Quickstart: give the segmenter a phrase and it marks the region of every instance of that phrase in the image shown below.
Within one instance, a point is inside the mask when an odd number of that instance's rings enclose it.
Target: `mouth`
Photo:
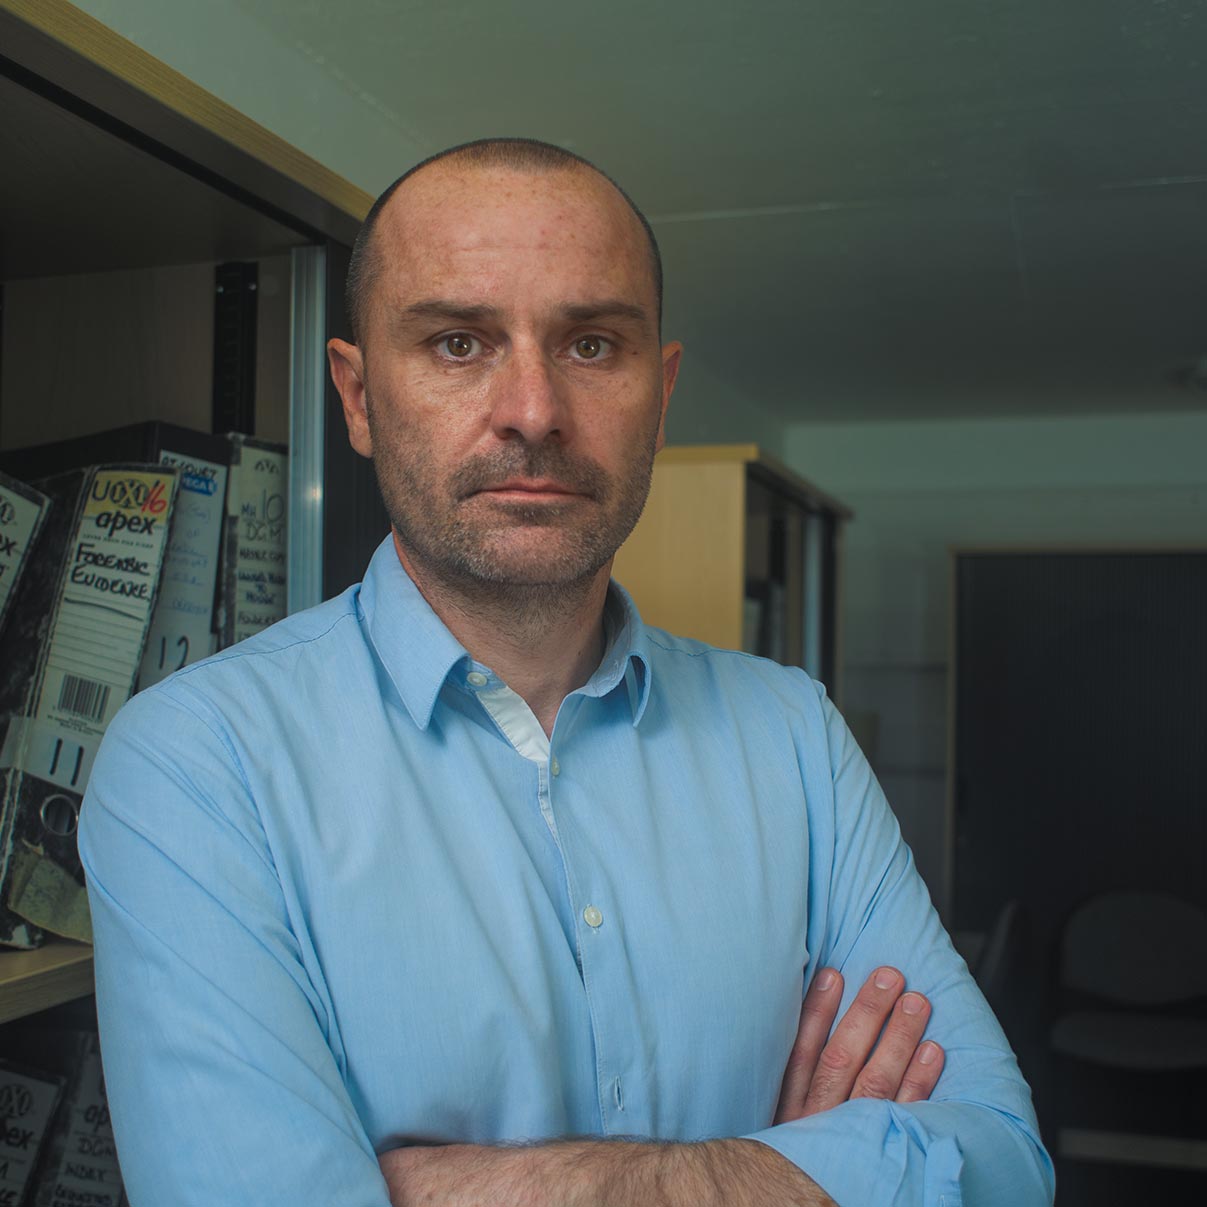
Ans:
[[[564,501],[568,499],[584,497],[580,492],[551,479],[528,479],[512,479],[478,490],[478,494],[492,497],[501,501],[512,501],[531,502],[543,500],[554,501]]]

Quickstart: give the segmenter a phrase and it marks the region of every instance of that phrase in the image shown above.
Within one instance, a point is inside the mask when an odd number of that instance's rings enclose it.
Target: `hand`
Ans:
[[[853,1098],[870,1097],[905,1103],[925,1100],[933,1092],[944,1064],[944,1050],[934,1041],[920,1042],[930,1015],[930,1003],[920,993],[904,992],[905,980],[899,971],[888,966],[877,969],[863,986],[828,1040],[843,994],[843,978],[835,969],[820,969],[804,998],[797,1038],[787,1064],[774,1122],[778,1124],[825,1111]]]

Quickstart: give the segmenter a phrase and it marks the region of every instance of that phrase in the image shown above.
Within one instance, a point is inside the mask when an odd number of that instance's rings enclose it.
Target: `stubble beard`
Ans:
[[[639,444],[623,478],[612,479],[595,460],[571,453],[558,443],[527,444],[519,438],[467,461],[445,482],[439,481],[420,449],[399,434],[379,430],[370,404],[369,411],[376,474],[386,510],[403,551],[428,584],[478,607],[499,608],[537,625],[581,601],[640,518],[650,488],[658,425]],[[552,479],[582,497],[564,502],[496,503],[476,497],[479,491],[516,478]]]

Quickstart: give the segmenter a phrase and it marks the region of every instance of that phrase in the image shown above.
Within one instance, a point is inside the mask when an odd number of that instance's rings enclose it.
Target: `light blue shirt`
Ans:
[[[473,661],[418,594],[386,540],[360,585],[136,696],[110,726],[92,776],[80,826],[96,939],[97,992],[107,1084],[121,1162],[133,1207],[387,1207],[375,1154],[405,1142],[530,1140],[571,1135],[696,1139],[746,1135],[768,1143],[812,1176],[843,1207],[1024,1207],[1052,1202],[1052,1179],[1026,1089],[1005,1039],[941,926],[871,771],[822,689],[800,671],[645,628],[622,590],[610,592],[610,647],[593,678],[561,704],[551,739],[490,669]],[[806,1120],[770,1126],[805,984],[822,964],[844,971],[847,1002],[876,966],[894,963],[933,1003],[932,1030],[948,1063],[931,1102],[907,1106],[862,1099]]]

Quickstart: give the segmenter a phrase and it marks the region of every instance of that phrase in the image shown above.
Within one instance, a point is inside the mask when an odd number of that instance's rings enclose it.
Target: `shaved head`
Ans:
[[[558,172],[591,172],[605,181],[618,193],[638,222],[644,235],[660,325],[662,305],[662,264],[657,242],[649,222],[627,194],[612,178],[584,158],[554,145],[537,140],[520,138],[492,138],[462,144],[440,152],[420,162],[394,181],[377,199],[366,217],[354,245],[346,281],[345,302],[354,342],[361,343],[368,326],[367,316],[376,284],[382,268],[383,254],[377,234],[380,217],[396,191],[411,177],[437,163],[483,168],[501,168],[537,175]]]

